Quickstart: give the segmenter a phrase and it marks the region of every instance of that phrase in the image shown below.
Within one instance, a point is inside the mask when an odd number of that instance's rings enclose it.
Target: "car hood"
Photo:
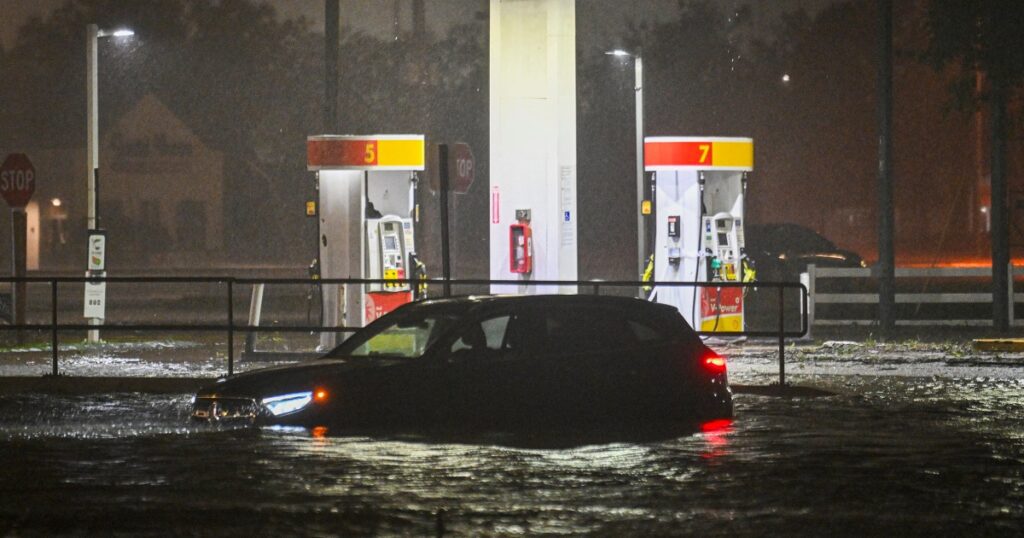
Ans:
[[[765,251],[751,251],[750,255],[758,265],[766,265],[787,262],[802,264],[813,263],[824,266],[847,267],[861,267],[861,258],[856,252],[841,249],[829,250],[777,253]]]
[[[329,359],[315,359],[297,364],[263,368],[218,379],[216,382],[197,391],[197,397],[218,397],[227,398],[236,397],[257,398],[272,395],[313,390],[318,385],[329,379],[346,372],[370,368],[382,368],[399,364],[402,360],[350,358],[333,358]]]

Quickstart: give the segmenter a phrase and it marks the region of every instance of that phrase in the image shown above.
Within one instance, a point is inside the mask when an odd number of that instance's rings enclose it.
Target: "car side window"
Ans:
[[[622,348],[629,345],[635,341],[621,313],[610,308],[553,308],[544,312],[544,341],[542,350],[546,353],[564,354],[606,352]]]
[[[633,319],[627,320],[627,326],[634,340],[639,343],[651,343],[667,340],[658,330],[643,322]]]
[[[511,315],[505,314],[470,323],[463,330],[462,334],[456,339],[451,348],[452,353],[463,350],[483,351],[487,350],[498,351],[507,348],[506,335]]]

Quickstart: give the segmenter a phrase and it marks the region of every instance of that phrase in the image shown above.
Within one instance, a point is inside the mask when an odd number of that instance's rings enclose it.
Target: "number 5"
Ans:
[[[376,159],[375,146],[376,145],[372,142],[366,144],[365,148],[364,161],[366,163],[373,163]]]

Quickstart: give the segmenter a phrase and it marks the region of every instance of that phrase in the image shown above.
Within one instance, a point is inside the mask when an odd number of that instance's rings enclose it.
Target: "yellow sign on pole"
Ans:
[[[643,200],[641,207],[641,213],[644,215],[650,215],[652,212],[652,205],[650,200]]]

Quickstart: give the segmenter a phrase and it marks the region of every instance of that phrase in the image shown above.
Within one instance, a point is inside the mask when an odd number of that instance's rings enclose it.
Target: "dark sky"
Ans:
[[[399,24],[408,29],[410,11],[406,5],[412,0],[342,0],[343,24],[350,25],[354,28],[378,34],[392,32],[395,24],[394,11],[397,3],[404,18]],[[656,20],[673,17],[676,10],[677,0],[641,0],[636,2],[628,1],[606,1],[603,10],[610,14],[595,24],[607,25],[609,33],[635,19],[646,20]],[[16,38],[18,28],[33,16],[44,16],[68,0],[0,0],[0,43],[5,48],[10,48]],[[756,22],[761,30],[767,32],[779,14],[801,8],[808,10],[812,14],[836,0],[722,0],[739,5],[753,5]],[[317,31],[323,28],[323,0],[263,0],[276,7],[284,17],[306,17]],[[427,12],[428,24],[432,29],[441,30],[449,24],[457,22],[465,15],[463,8],[464,2],[449,0],[429,0]],[[481,6],[486,6],[489,0],[480,0]],[[577,0],[583,2],[596,0]]]

